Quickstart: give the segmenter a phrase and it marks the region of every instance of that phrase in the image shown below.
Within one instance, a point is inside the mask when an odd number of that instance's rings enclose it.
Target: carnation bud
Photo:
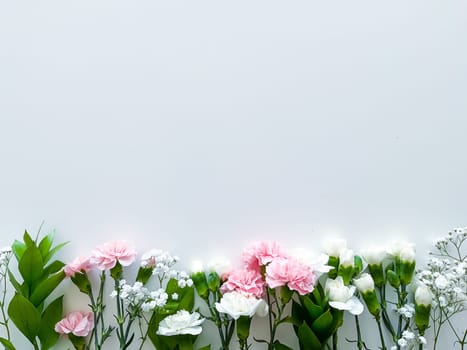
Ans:
[[[399,288],[400,284],[400,280],[397,274],[392,270],[387,270],[386,275],[387,275],[387,279],[389,283],[392,287],[396,289]]]
[[[429,325],[431,306],[433,296],[431,292],[427,286],[423,285],[419,285],[415,292],[415,323],[419,331],[423,336],[425,330],[427,329]]]
[[[382,264],[369,264],[368,267],[370,273],[374,281],[375,285],[379,288],[381,288],[384,284],[384,276]]]
[[[328,260],[327,265],[333,267],[332,269],[328,271],[328,277],[332,279],[336,278],[337,276],[337,268],[339,264],[339,257],[329,256]]]
[[[209,296],[208,281],[207,281],[202,262],[199,260],[194,260],[191,264],[191,274],[190,276],[195,286],[199,296],[204,299],[207,299]]]
[[[375,288],[375,284],[370,274],[364,273],[358,278],[353,280],[353,283],[357,288],[361,294],[370,313],[375,317],[379,317],[380,311],[380,306],[376,295]]]
[[[213,271],[208,274],[207,281],[209,290],[213,291],[211,292],[216,292],[219,290],[220,286],[220,278],[218,274],[215,272]]]

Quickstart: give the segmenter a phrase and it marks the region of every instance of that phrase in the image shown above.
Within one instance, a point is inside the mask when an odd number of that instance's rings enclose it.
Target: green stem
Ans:
[[[438,328],[436,330],[434,338],[433,346],[433,350],[436,350],[436,348],[438,340],[442,325],[443,325],[443,323],[442,318],[443,314],[441,310],[439,319]]]
[[[147,338],[149,333],[149,329],[147,327],[145,332],[143,332],[143,331],[141,323],[141,319],[138,319],[138,324],[141,336],[141,343],[138,349],[138,350],[142,350],[144,344]],[[142,317],[146,323],[147,324],[150,322],[142,315]]]
[[[124,350],[125,348],[126,342],[124,328],[124,321],[123,308],[122,301],[120,297],[120,287],[119,282],[116,278],[114,281],[115,288],[117,295],[116,295],[117,317],[117,323],[118,327],[117,336],[119,340],[120,350]]]
[[[359,350],[362,350],[363,348],[363,343],[361,335],[361,331],[359,321],[359,319],[357,315],[355,315],[355,321],[357,333],[357,346]]]
[[[227,334],[226,332],[224,336],[223,323],[223,322],[219,313],[215,307],[215,303],[217,298],[216,293],[212,293],[210,291],[208,296],[205,300],[208,305],[209,310],[212,318],[217,328],[218,332],[221,342],[222,349],[226,349]],[[211,295],[213,295],[213,300],[211,300]]]
[[[8,341],[10,341],[11,337],[9,328],[8,323],[9,320],[6,315],[5,308],[5,304],[7,288],[7,282],[6,273],[8,268],[8,264],[9,262],[7,259],[5,266],[5,274],[2,275],[3,281],[2,299],[0,304],[3,321],[3,325],[6,331]]]
[[[381,325],[381,320],[379,316],[377,317],[375,317],[376,322],[378,326],[379,335],[381,343],[381,349],[383,350],[387,350],[384,339],[384,337]]]
[[[337,330],[336,331],[333,335],[332,337],[333,349],[333,350],[337,350],[338,341],[338,337]]]
[[[273,343],[275,334],[275,330],[273,326],[273,322],[272,307],[270,295],[270,290],[268,287],[267,294],[267,301],[269,308],[268,314],[269,328],[270,336],[270,340],[268,344],[268,350],[273,350]]]
[[[380,303],[382,311],[382,316],[384,324],[390,333],[395,343],[396,342],[397,342],[396,332],[395,331],[390,318],[387,313],[387,304],[385,294],[385,288],[384,284],[381,288],[377,288],[378,292],[380,296]]]

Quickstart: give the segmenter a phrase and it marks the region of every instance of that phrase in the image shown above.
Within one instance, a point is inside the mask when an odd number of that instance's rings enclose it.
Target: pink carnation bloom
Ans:
[[[89,258],[83,257],[76,257],[72,262],[67,264],[64,268],[64,270],[66,277],[74,277],[75,273],[80,273],[87,272],[92,269],[92,265]]]
[[[254,271],[248,270],[233,270],[228,276],[226,281],[221,287],[221,292],[224,293],[236,291],[259,298],[263,297],[264,287],[264,282],[262,279],[260,274]]]
[[[303,295],[311,293],[313,290],[317,280],[317,276],[311,267],[293,258],[281,258],[273,260],[266,268],[266,283],[270,288],[274,288],[287,285],[290,290],[294,290]]]
[[[286,255],[282,248],[281,248],[277,242],[269,242],[261,241],[259,242],[255,242],[245,248],[242,255],[243,260],[246,265],[247,269],[259,271],[261,266],[265,266],[270,263],[276,258],[281,257],[285,257]]]
[[[98,269],[103,270],[108,270],[116,266],[117,261],[123,266],[128,266],[134,262],[136,258],[137,253],[134,249],[130,247],[126,241],[110,241],[112,242],[107,242],[99,246],[93,251],[90,259],[92,264],[94,264]]]
[[[76,311],[68,313],[65,318],[58,322],[55,326],[55,331],[61,335],[73,333],[72,334],[79,337],[84,337],[88,335],[92,330],[94,326],[94,321],[92,312],[87,313]]]

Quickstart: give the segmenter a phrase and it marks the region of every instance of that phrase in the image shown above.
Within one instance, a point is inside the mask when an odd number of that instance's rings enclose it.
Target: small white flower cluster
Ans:
[[[146,268],[152,268],[154,275],[162,273],[168,273],[171,269],[179,260],[178,256],[173,256],[168,252],[157,249],[152,249],[142,255],[141,262],[141,267]]]
[[[467,237],[467,228],[456,228],[449,232],[447,236],[441,238],[436,241],[435,246],[439,251],[446,251],[448,250],[450,245],[452,244],[457,246],[462,245],[463,239],[464,241]]]
[[[10,258],[11,256],[12,251],[11,247],[7,246],[0,249],[0,273],[3,277],[5,275],[7,266]]]
[[[412,319],[415,313],[415,309],[414,304],[410,303],[408,303],[397,309],[396,310],[397,313],[407,320]]]
[[[414,348],[415,345],[421,344],[425,345],[427,342],[426,343],[426,338],[422,336],[416,336],[416,334],[410,330],[407,330],[403,331],[402,336],[398,341],[397,343],[401,350],[402,349],[410,349]],[[391,350],[396,350],[398,347],[395,345],[391,347]]]
[[[175,279],[178,281],[178,285],[180,288],[191,287],[193,286],[193,282],[187,272],[183,271],[172,270],[170,273],[170,277]]]
[[[125,280],[119,280],[119,286],[120,290],[119,295],[127,307],[136,313],[140,310],[146,312],[154,310],[157,307],[163,307],[167,303],[168,295],[163,288],[153,291],[151,291],[144,287],[141,282],[135,282],[134,285],[127,284]],[[111,293],[111,297],[116,297],[119,293],[115,290]]]
[[[152,274],[158,276],[160,283],[166,278],[172,278],[177,280],[179,288],[191,287],[193,286],[193,282],[187,272],[174,269],[173,270],[173,266],[180,260],[177,256],[173,256],[168,252],[157,249],[153,249],[143,254],[141,261],[141,266],[144,268],[152,268]]]
[[[434,246],[438,249],[438,253],[433,253],[427,264],[427,269],[418,271],[417,276],[421,283],[425,284],[431,291],[433,295],[433,307],[439,307],[444,309],[447,314],[453,314],[467,309],[467,261],[461,252],[462,244],[467,238],[467,229],[455,229],[449,233],[446,237],[438,240]],[[454,246],[455,252],[451,252]]]

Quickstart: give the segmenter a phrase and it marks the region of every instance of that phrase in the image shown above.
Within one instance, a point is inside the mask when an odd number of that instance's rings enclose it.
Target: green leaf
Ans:
[[[27,247],[34,246],[36,245],[34,241],[26,230],[25,231],[23,236],[23,240]]]
[[[65,242],[56,246],[48,252],[48,253],[44,260],[44,263],[46,263],[61,249],[70,242]]]
[[[211,350],[211,345],[208,345],[204,346],[198,349],[199,350]]]
[[[43,238],[39,244],[39,249],[41,253],[43,259],[45,260],[46,257],[49,252],[49,251],[52,246],[54,237],[54,233],[50,233],[44,237]]]
[[[329,309],[326,312],[322,314],[319,318],[315,320],[311,326],[311,327],[314,332],[321,340],[325,340],[330,334],[330,330],[332,334],[332,332],[331,327],[333,322],[333,318]]]
[[[143,283],[145,285],[149,280],[152,275],[152,269],[150,268],[140,267],[137,274],[136,281]]]
[[[19,261],[18,266],[20,272],[24,280],[28,285],[32,285],[36,281],[42,276],[43,268],[43,260],[40,252],[38,248],[34,245],[28,247]]]
[[[22,286],[21,285],[16,279],[12,272],[9,269],[8,271],[9,279],[11,283],[17,292],[21,294],[25,294],[22,292],[24,291]]]
[[[304,321],[309,322],[311,325],[310,315],[307,313],[305,308],[294,300],[292,300],[292,316],[293,320],[292,324],[294,325],[294,330],[297,331],[297,327],[301,325]]]
[[[193,309],[194,305],[194,301],[195,297],[193,288],[185,287],[181,295],[180,300],[179,306],[179,310],[182,309],[191,311]]]
[[[30,341],[32,343],[36,341],[35,339],[38,333],[40,325],[41,319],[39,312],[29,300],[20,294],[16,293],[10,302],[8,309],[8,313],[11,319],[16,326]]]
[[[89,295],[92,293],[92,289],[91,284],[88,277],[86,273],[75,273],[75,275],[71,278],[72,282],[76,285],[81,292],[86,294]]]
[[[167,284],[166,289],[166,293],[170,295],[178,291],[179,287],[178,286],[178,281],[175,279],[170,279]]]
[[[357,255],[355,255],[354,258],[354,263],[353,276],[356,276],[360,274],[363,268],[363,262],[361,257]]]
[[[65,276],[64,271],[58,273],[51,276],[45,280],[40,283],[35,289],[31,295],[30,300],[36,307],[44,301],[53,291],[61,282]]]
[[[53,301],[44,311],[41,318],[41,322],[38,334],[41,344],[41,350],[47,350],[53,347],[58,340],[59,335],[54,329],[56,323],[60,321],[62,317],[63,305],[63,295]]]
[[[21,242],[22,241],[15,240],[12,245],[12,250],[18,262],[20,260],[25,251],[27,247],[25,243]]]
[[[2,337],[0,337],[0,343],[4,346],[5,350],[16,350],[12,343],[9,340]]]
[[[45,267],[44,271],[43,276],[48,276],[57,272],[61,270],[65,265],[62,261],[56,260],[55,260]]]
[[[315,304],[306,296],[299,298],[302,302],[302,304],[313,320],[317,319],[324,311],[324,309],[320,306]]]
[[[321,343],[319,340],[307,324],[304,322],[298,329],[298,336],[301,348],[303,349],[316,350],[321,350],[322,346],[321,347]]]

